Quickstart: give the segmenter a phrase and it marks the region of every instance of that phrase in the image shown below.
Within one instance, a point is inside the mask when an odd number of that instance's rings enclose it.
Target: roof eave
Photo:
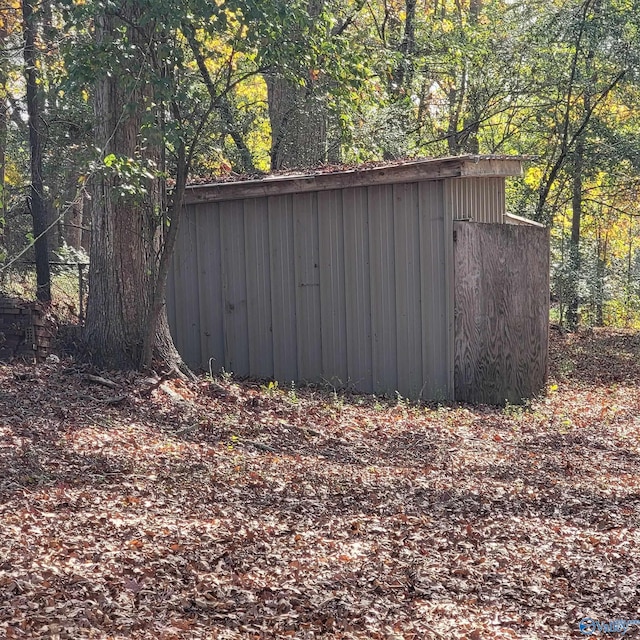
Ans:
[[[471,177],[505,177],[522,175],[522,166],[523,158],[510,156],[461,156],[445,158],[413,161],[402,164],[307,175],[291,175],[267,177],[259,180],[229,182],[189,186],[185,194],[185,204],[194,204],[319,191],[390,184],[418,182],[448,178]]]

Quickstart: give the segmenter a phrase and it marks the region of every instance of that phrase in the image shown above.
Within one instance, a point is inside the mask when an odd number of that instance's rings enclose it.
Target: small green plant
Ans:
[[[261,390],[266,394],[271,397],[275,395],[279,389],[279,385],[278,381],[269,381],[267,384],[261,385]]]
[[[573,428],[573,424],[571,420],[568,416],[564,416],[561,420],[558,429],[559,433],[564,435],[570,432]]]

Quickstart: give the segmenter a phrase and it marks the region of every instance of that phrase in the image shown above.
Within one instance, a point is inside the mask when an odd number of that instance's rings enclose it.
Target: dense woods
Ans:
[[[525,178],[510,183],[509,210],[551,225],[553,246],[553,319],[567,325],[637,325],[640,321],[640,264],[637,193],[640,176],[638,45],[639,13],[636,0],[464,0],[385,0],[175,1],[1,0],[0,7],[0,254],[4,275],[35,247],[39,298],[47,299],[45,255],[53,250],[66,257],[90,250],[92,259],[87,338],[92,349],[104,363],[141,365],[158,355],[174,360],[163,310],[164,285],[184,188],[188,180],[213,180],[235,174],[460,154],[515,154],[529,156]],[[140,291],[135,309],[122,302]],[[126,362],[108,361],[117,351]]]

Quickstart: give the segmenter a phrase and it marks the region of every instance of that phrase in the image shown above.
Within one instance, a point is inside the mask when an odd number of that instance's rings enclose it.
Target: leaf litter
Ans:
[[[604,330],[568,336],[552,331],[550,393],[521,407],[419,406],[403,401],[221,378],[151,385],[143,375],[99,372],[116,387],[92,384],[84,367],[70,360],[56,364],[0,366],[0,636],[8,638],[209,638],[464,639],[580,637],[579,620],[640,619],[640,388],[640,337],[632,332]]]

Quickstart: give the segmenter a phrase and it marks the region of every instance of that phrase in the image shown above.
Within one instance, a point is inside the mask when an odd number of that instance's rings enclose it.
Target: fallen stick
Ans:
[[[103,377],[89,374],[86,374],[85,377],[86,380],[93,383],[102,385],[112,389],[118,389],[119,385],[112,381]]]

